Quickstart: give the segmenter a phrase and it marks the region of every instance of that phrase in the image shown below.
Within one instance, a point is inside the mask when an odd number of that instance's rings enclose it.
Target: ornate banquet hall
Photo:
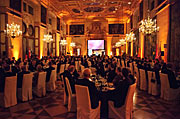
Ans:
[[[180,0],[0,0],[0,119],[180,119]]]

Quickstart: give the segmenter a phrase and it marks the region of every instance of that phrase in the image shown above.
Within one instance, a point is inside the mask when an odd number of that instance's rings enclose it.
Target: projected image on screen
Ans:
[[[104,49],[104,40],[88,40],[88,49]]]

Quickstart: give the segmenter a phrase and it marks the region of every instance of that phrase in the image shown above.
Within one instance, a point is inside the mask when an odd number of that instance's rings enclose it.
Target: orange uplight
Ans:
[[[119,56],[119,48],[116,48],[116,56]]]
[[[22,49],[19,47],[21,47],[20,43],[21,45],[20,41],[21,41],[20,37],[12,39],[11,40],[13,48],[12,51],[12,56],[15,57],[16,60],[20,57],[22,56],[19,56],[21,51],[23,51],[19,49]]]
[[[107,37],[107,42],[106,40],[107,44],[106,42],[107,46],[107,55],[110,56],[112,51],[111,50],[111,45],[112,37]]]

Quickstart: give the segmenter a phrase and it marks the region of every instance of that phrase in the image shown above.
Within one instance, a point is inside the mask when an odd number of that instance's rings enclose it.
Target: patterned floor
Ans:
[[[5,109],[6,108],[0,108],[0,119],[76,119],[76,113],[69,113],[68,114],[67,109],[63,104],[63,94],[62,90],[58,89],[53,93],[47,93],[47,96],[42,98],[35,98],[31,101],[27,102],[19,102],[16,106]],[[166,102],[157,97],[152,96],[147,94],[146,92],[140,91],[137,89],[135,93],[134,102],[134,106],[133,119],[180,119],[180,104],[174,104],[171,102]]]

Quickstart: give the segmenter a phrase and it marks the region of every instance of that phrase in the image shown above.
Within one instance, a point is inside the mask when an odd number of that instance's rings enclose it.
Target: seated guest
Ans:
[[[85,78],[77,80],[77,85],[81,85],[86,86],[88,87],[90,96],[91,104],[91,108],[94,109],[98,107],[99,103],[99,93],[94,83],[89,80],[91,72],[90,69],[86,68],[85,70],[84,68],[83,77]]]
[[[27,67],[23,66],[22,65],[21,70],[17,75],[17,86],[18,88],[22,88],[23,75],[25,74],[29,74],[31,72],[27,71],[26,72],[26,68]]]
[[[11,67],[12,71],[12,72],[17,73],[21,70],[20,69],[19,62],[17,62],[14,64],[16,65]]]
[[[180,87],[180,85],[179,85],[177,80],[176,79],[175,75],[171,68],[173,67],[169,64],[167,64],[167,69],[166,70],[162,70],[162,73],[168,74],[168,78],[170,86],[170,88],[176,89]]]
[[[120,106],[124,105],[125,101],[129,86],[133,83],[135,82],[130,80],[132,79],[129,78],[129,73],[128,69],[124,68],[123,67],[122,72],[123,77],[121,81],[118,82],[120,83],[115,85],[117,85],[114,90],[111,90],[106,93],[108,93],[107,97],[108,95],[108,100],[110,100],[114,101],[114,106],[117,107],[122,107]]]
[[[75,71],[75,68],[74,65],[70,65],[68,66],[68,70],[65,70],[63,74],[63,76],[64,78],[67,77],[69,81],[71,88],[73,94],[75,94],[75,83],[77,78],[76,75],[73,75],[74,72]],[[65,90],[67,95],[67,88],[65,84]],[[66,84],[65,82],[63,83]],[[65,80],[64,80],[65,81]]]
[[[4,91],[5,81],[6,76],[7,77],[16,76],[16,73],[10,71],[10,66],[7,64],[4,65],[4,71],[2,67],[0,69],[0,92],[3,92]]]
[[[34,87],[36,87],[39,75],[39,73],[43,71],[42,68],[42,67],[39,63],[37,66],[37,69],[34,74],[32,85]]]
[[[115,78],[116,74],[114,67],[115,66],[111,64],[110,67],[110,71],[109,69],[108,73],[107,77],[108,75],[107,82],[113,82],[111,81]]]
[[[52,63],[50,61],[49,63],[49,67],[45,69],[45,72],[47,72],[46,77],[46,82],[49,82],[52,70],[56,70],[54,69],[56,68],[52,67]]]
[[[122,78],[123,78],[121,71],[121,69],[122,68],[118,67],[116,69],[116,74],[117,74],[113,80],[112,82],[113,82],[114,87],[117,87],[119,83],[119,82],[123,80]]]
[[[11,66],[7,65],[4,67],[5,75],[4,74],[5,77],[16,76],[16,73],[15,73],[11,71],[10,72],[10,67]]]
[[[36,70],[36,60],[33,60],[31,64],[29,65],[29,69],[32,73],[33,72]]]

